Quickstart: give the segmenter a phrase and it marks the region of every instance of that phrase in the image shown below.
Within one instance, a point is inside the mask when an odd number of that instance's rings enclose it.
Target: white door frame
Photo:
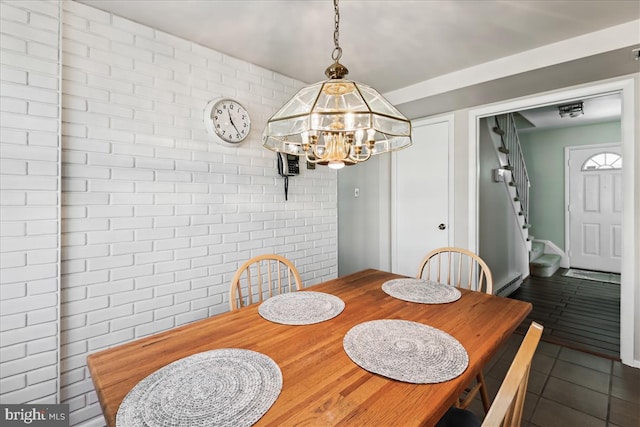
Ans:
[[[640,230],[636,229],[636,218],[639,213],[636,205],[640,188],[636,180],[636,171],[640,165],[636,165],[635,128],[636,117],[635,106],[635,85],[632,77],[601,83],[596,83],[504,102],[481,107],[469,112],[469,232],[468,238],[469,247],[477,251],[478,247],[478,189],[479,161],[478,157],[479,135],[479,122],[481,118],[500,114],[576,100],[587,97],[620,92],[622,102],[621,131],[622,154],[625,164],[623,171],[623,200],[628,201],[624,204],[622,223],[623,230],[621,282],[620,333],[620,346],[622,363],[640,368],[640,356],[634,360],[635,344],[638,326],[634,311],[640,304],[636,301],[639,290],[635,289],[635,283],[640,283],[640,271],[634,265],[639,255],[636,250],[635,238]]]
[[[454,131],[454,114],[441,115],[433,116],[412,120],[412,127],[430,125],[445,122],[448,124],[448,186],[449,190],[448,201],[448,212],[446,233],[448,242],[453,242],[454,206],[454,161],[453,150],[455,138]],[[396,211],[397,207],[397,192],[395,188],[396,182],[392,178],[391,199],[391,263],[393,272],[397,269],[398,252],[395,227],[392,225],[397,224],[398,215]],[[393,177],[398,167],[396,153],[391,152],[391,177]],[[427,158],[425,161],[425,168],[428,161]],[[418,267],[416,264],[416,272]]]
[[[603,143],[601,144],[594,144],[570,146],[565,147],[564,152],[564,163],[565,169],[564,173],[565,181],[564,202],[565,224],[565,252],[570,262],[571,259],[570,254],[572,250],[571,240],[570,219],[569,203],[571,190],[570,185],[570,175],[569,160],[571,152],[586,149],[603,149],[612,148],[621,149],[621,143]],[[623,168],[624,166],[624,159],[623,161]]]

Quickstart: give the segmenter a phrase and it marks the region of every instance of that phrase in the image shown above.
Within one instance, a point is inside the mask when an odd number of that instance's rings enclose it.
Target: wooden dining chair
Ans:
[[[463,248],[451,247],[443,247],[435,249],[427,254],[423,259],[421,263],[417,274],[417,278],[421,278],[451,285],[462,288],[493,294],[493,280],[491,272],[484,260],[474,253]]]
[[[492,405],[483,422],[483,426],[519,427],[521,423],[530,370],[533,357],[540,340],[544,327],[536,322],[532,322],[524,339],[500,387]]]
[[[302,289],[302,280],[296,268],[292,262],[282,256],[274,254],[266,254],[254,257],[242,264],[236,272],[231,282],[230,293],[230,309],[235,310],[241,307],[261,302],[265,299],[286,292]]]
[[[522,419],[525,398],[532,360],[540,340],[544,327],[536,322],[532,322],[524,339],[507,373],[487,414],[482,422],[481,427],[520,427]],[[470,411],[452,407],[436,425],[436,427],[475,427],[481,424]]]
[[[451,247],[441,247],[433,250],[426,255],[421,262],[416,277],[462,288],[474,290],[490,294],[493,294],[493,280],[491,272],[484,260],[474,253],[463,248]],[[469,386],[458,400],[456,406],[463,409],[467,408],[479,392],[485,412],[489,411],[490,403],[484,376],[481,371],[476,377],[475,384]]]

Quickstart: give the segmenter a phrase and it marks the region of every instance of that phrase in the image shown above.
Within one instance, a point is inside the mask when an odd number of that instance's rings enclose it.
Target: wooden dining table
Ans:
[[[344,301],[345,307],[341,314],[321,323],[293,326],[270,322],[260,316],[257,304],[215,316],[92,354],[88,358],[88,365],[108,426],[114,426],[119,406],[129,391],[146,377],[169,363],[200,352],[223,348],[249,349],[269,356],[281,369],[283,382],[280,394],[275,402],[255,425],[264,426],[433,426],[505,342],[532,309],[529,303],[462,289],[461,298],[454,302],[442,304],[423,304],[404,301],[388,295],[381,289],[383,282],[403,276],[372,269],[368,269],[304,289],[335,295]],[[350,329],[363,322],[379,319],[401,319],[422,323],[446,332],[459,341],[468,353],[468,367],[461,375],[451,380],[435,384],[416,384],[394,380],[367,371],[354,363],[343,349],[343,338]]]

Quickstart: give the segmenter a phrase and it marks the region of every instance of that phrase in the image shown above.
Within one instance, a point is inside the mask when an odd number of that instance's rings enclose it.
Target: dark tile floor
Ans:
[[[533,360],[525,403],[523,427],[640,427],[640,369],[628,367],[617,361],[545,342],[540,342]],[[484,371],[490,397],[493,399],[523,339],[522,335],[514,334],[487,366]],[[481,419],[485,415],[478,397],[470,408]]]

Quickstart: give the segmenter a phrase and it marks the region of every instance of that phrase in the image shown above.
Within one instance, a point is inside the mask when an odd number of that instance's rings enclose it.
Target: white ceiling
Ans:
[[[340,0],[340,44],[343,50],[341,62],[350,69],[349,78],[372,86],[382,93],[386,93],[495,60],[632,21],[640,20],[640,1],[634,0],[482,0]],[[334,19],[332,0],[75,0],[214,49],[218,51],[308,83],[325,80],[324,71],[332,62]],[[434,113],[442,104],[453,109],[465,106],[452,94],[448,105],[434,98],[432,105],[408,103],[404,112],[411,117]],[[605,74],[612,74],[611,58],[603,58],[607,63]],[[630,48],[625,53],[625,59],[632,63]],[[457,94],[471,103],[469,94]],[[629,73],[629,62],[621,73]]]
[[[518,131],[522,132],[580,125],[617,120],[621,118],[622,104],[620,94],[609,94],[607,95],[592,97],[586,99],[574,100],[570,102],[529,109],[517,112],[524,119],[518,121]],[[559,113],[558,105],[574,104],[581,102],[583,105],[583,114],[575,117],[566,116],[562,118]]]

